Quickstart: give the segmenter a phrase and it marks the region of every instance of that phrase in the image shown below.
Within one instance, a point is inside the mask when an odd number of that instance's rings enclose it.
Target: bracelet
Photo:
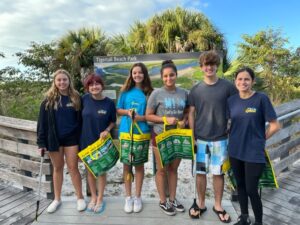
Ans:
[[[104,130],[108,132],[109,132],[111,131],[107,128],[107,129]]]

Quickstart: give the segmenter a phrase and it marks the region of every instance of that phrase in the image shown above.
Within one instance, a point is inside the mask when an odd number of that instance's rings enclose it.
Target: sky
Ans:
[[[300,4],[300,0],[287,0],[283,1],[277,0],[77,0],[75,1],[69,0],[0,0],[0,52],[5,53],[5,58],[0,58],[0,69],[9,66],[17,66],[17,58],[13,56],[14,53],[23,51],[27,49],[32,41],[40,43],[48,43],[54,40],[57,40],[64,35],[70,30],[74,30],[84,27],[100,27],[108,36],[112,36],[116,34],[125,34],[129,27],[135,20],[145,21],[155,14],[171,8],[178,6],[191,10],[199,11],[209,18],[209,19],[225,37],[229,51],[229,56],[232,60],[236,55],[237,50],[236,45],[242,41],[241,35],[246,34],[253,35],[259,31],[264,30],[269,28],[281,30],[283,37],[289,38],[289,43],[287,47],[295,49],[300,46],[300,25],[299,20]]]

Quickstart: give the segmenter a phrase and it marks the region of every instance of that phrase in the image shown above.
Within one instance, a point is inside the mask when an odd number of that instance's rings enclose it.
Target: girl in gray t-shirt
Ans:
[[[177,170],[181,160],[180,159],[176,159],[161,169],[159,152],[156,146],[155,140],[155,136],[163,132],[164,128],[164,123],[168,124],[165,128],[170,129],[175,128],[178,123],[178,126],[183,128],[187,121],[187,92],[184,90],[175,86],[177,77],[177,68],[171,60],[167,60],[162,63],[161,75],[164,85],[162,88],[154,90],[150,96],[147,103],[146,120],[154,123],[152,135],[153,149],[157,168],[156,177],[156,184],[160,199],[159,207],[168,215],[173,215],[177,212],[184,212],[184,207],[176,198],[177,176]],[[169,201],[166,200],[165,185],[165,179],[168,179],[169,193],[170,194]],[[166,172],[168,172],[168,177],[166,177]]]

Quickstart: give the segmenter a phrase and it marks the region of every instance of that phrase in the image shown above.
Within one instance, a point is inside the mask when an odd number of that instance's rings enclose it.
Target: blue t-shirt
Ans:
[[[146,107],[147,102],[145,94],[143,93],[141,89],[135,87],[126,92],[122,92],[118,100],[117,107],[117,109],[126,109],[124,110],[134,109],[137,114],[142,116],[145,115]],[[122,116],[121,119],[119,127],[119,133],[122,132],[130,132],[131,122],[131,118],[128,116]],[[146,121],[138,121],[137,123],[143,133],[149,133],[150,129]],[[137,134],[139,133],[136,127],[134,125],[134,133]]]
[[[94,100],[90,94],[87,94],[82,97],[82,129],[80,141],[80,148],[81,150],[85,148],[93,143],[99,139],[100,133],[104,131],[108,127],[111,122],[116,123],[116,110],[115,105],[113,101],[107,97],[101,100]]]
[[[229,156],[243,161],[257,163],[265,163],[265,157],[264,152],[266,140],[265,135],[265,123],[276,119],[277,117],[274,109],[269,99],[265,94],[256,92],[254,95],[247,99],[241,99],[239,94],[231,96],[228,100],[228,117],[231,118],[231,127],[230,129],[228,149]]]
[[[57,134],[58,138],[63,138],[77,131],[76,129],[78,128],[79,124],[77,113],[71,101],[69,96],[67,96],[61,95],[60,104],[59,102],[57,110],[54,110],[55,118],[55,122]]]

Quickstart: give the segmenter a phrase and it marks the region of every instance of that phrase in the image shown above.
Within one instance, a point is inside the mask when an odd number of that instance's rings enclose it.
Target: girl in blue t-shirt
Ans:
[[[80,131],[81,115],[81,105],[79,93],[74,89],[72,80],[70,75],[66,70],[60,69],[53,74],[53,81],[51,87],[45,94],[46,98],[41,104],[37,129],[37,143],[40,151],[47,151],[52,163],[53,167],[54,201],[48,206],[47,211],[49,214],[55,212],[61,204],[61,194],[63,179],[64,162],[65,160],[77,195],[77,210],[82,211],[86,208],[86,204],[83,198],[81,176],[78,169],[78,140]]]
[[[116,118],[116,112],[115,105],[113,101],[107,97],[103,96],[102,92],[104,88],[104,83],[100,76],[93,74],[91,74],[86,77],[84,84],[84,88],[88,93],[82,97],[82,129],[80,141],[80,149],[82,150],[96,141],[100,138],[104,138],[110,133],[111,129],[115,126]],[[87,211],[98,213],[100,213],[104,210],[105,206],[105,202],[103,200],[103,196],[106,183],[106,173],[98,177],[98,197],[97,195],[96,180],[92,174],[92,173],[88,171],[88,183],[90,188],[91,194],[91,198],[87,208]]]
[[[241,210],[241,215],[235,225],[250,225],[251,223],[248,214],[248,197],[250,198],[252,207],[255,217],[255,225],[259,225],[262,224],[262,203],[258,193],[258,182],[265,166],[265,157],[264,152],[266,139],[270,138],[272,135],[280,129],[274,109],[269,99],[265,94],[251,90],[255,80],[254,70],[246,67],[237,71],[235,77],[235,84],[239,92],[238,94],[231,96],[228,100],[228,112],[231,123],[228,149],[229,157],[233,172],[237,183],[238,197]],[[267,131],[265,126],[266,122],[270,122]]]
[[[132,115],[133,109],[135,113],[135,117],[134,121],[136,122],[143,133],[150,133],[149,127],[145,119],[145,114],[146,108],[147,98],[153,90],[146,66],[142,63],[136,63],[131,67],[129,75],[124,85],[121,89],[121,94],[118,100],[117,107],[117,112],[121,117],[119,132],[124,132],[129,133],[131,128],[132,120]],[[124,209],[126,213],[136,212],[140,212],[142,210],[142,206],[141,193],[144,175],[144,164],[139,165],[135,166],[135,176],[136,194],[134,199],[132,198],[131,187],[131,181],[128,177],[130,170],[130,166],[124,163],[123,166],[123,174],[125,186],[126,195]],[[139,133],[136,127],[134,127],[133,133],[137,134]]]

